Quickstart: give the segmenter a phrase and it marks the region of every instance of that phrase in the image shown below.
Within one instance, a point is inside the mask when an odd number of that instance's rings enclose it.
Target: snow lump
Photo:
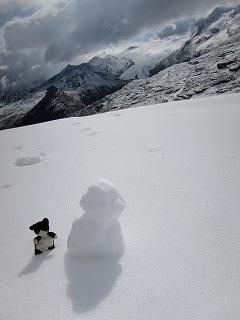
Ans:
[[[101,179],[98,183],[89,187],[87,191],[80,200],[80,205],[83,210],[83,213],[81,217],[73,221],[72,228],[68,238],[67,245],[69,253],[76,257],[89,257],[122,254],[124,250],[124,242],[120,224],[118,220],[125,206],[125,202],[119,192],[113,184],[113,183],[105,179]]]

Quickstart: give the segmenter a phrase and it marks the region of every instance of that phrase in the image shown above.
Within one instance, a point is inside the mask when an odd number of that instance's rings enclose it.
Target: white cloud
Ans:
[[[0,65],[0,70],[7,70],[9,67],[6,65]]]
[[[9,82],[9,78],[8,80],[7,76],[3,75],[5,76],[2,76],[0,81],[1,85],[1,87],[4,91],[7,87]]]

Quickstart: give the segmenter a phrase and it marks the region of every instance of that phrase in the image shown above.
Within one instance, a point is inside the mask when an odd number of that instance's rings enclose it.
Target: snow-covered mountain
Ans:
[[[190,37],[181,48],[178,49],[167,57],[163,59],[150,71],[150,75],[153,75],[168,67],[178,63],[189,61],[194,58],[211,51],[223,45],[239,42],[240,40],[240,5],[234,8],[225,8],[219,7],[215,8],[211,14],[205,18],[201,18],[193,25],[192,32]]]
[[[92,105],[92,112],[105,112],[111,110],[157,103],[203,96],[220,94],[230,92],[240,92],[240,6],[233,9],[225,8],[217,8],[207,17],[196,22],[189,40],[179,49],[169,55],[160,62],[151,72],[154,76],[147,79],[135,80],[116,92],[103,98]]]
[[[153,39],[145,43],[135,43],[119,53],[119,56],[123,56],[133,60],[134,64],[129,68],[121,75],[121,79],[129,80],[138,79],[148,78],[150,75],[150,71],[163,59],[183,45],[185,41],[189,38],[189,34],[187,33],[181,36],[175,36],[169,37],[162,39]]]
[[[1,250],[0,281],[1,320],[60,320],[64,319],[71,320],[174,320],[236,320],[240,318],[240,297],[239,282],[240,276],[239,233],[240,217],[240,157],[239,126],[240,120],[239,93],[208,98],[187,100],[124,110],[87,117],[63,119],[46,123],[1,131],[0,136],[1,155],[0,160],[0,246]],[[115,256],[82,258],[73,258],[68,254],[67,243],[73,221],[83,216],[79,203],[89,188],[100,178],[108,178],[116,184],[126,204],[125,208],[119,220],[125,243],[125,250],[121,258]],[[28,227],[48,216],[51,230],[59,235],[53,251],[34,257],[33,234]],[[109,201],[93,189],[97,205],[90,204],[99,213],[104,206],[109,206]],[[104,223],[99,228],[92,219],[90,227],[86,222],[85,235],[95,228],[101,238],[107,228]],[[107,237],[105,249],[112,247],[112,238]],[[89,235],[89,242],[81,245],[88,248],[93,244]],[[79,239],[87,239],[77,232]]]
[[[70,116],[75,115],[69,110],[69,106],[74,99],[81,100],[81,104],[93,102],[121,88],[121,87],[130,81],[121,79],[120,78],[121,74],[129,68],[133,64],[133,60],[123,57],[116,57],[108,55],[104,57],[95,57],[88,62],[77,66],[69,65],[55,76],[47,81],[38,88],[34,90],[24,91],[9,92],[3,96],[2,103],[0,106],[0,129],[10,128],[16,124],[21,123],[21,120],[27,112],[35,106],[45,95],[48,87],[53,86],[65,91],[68,95],[70,101],[61,107],[67,109],[61,113]],[[38,119],[42,117],[39,114]],[[42,111],[37,108],[38,112]],[[49,120],[53,119],[49,116]],[[46,118],[46,113],[43,118]]]
[[[77,66],[67,65],[62,71],[42,85],[41,89],[52,85],[65,91],[79,96],[84,103],[89,104],[94,102],[108,94],[113,92],[119,89],[128,83],[120,78],[121,74],[129,68],[129,67],[135,63],[130,59],[123,57],[119,58],[114,56],[108,55],[104,57],[95,57],[87,63],[84,63]]]
[[[240,88],[239,79],[240,33],[240,5],[234,8],[216,8],[210,15],[195,22],[190,35],[184,35],[180,38],[155,39],[141,46],[133,45],[118,53],[118,56],[107,55],[93,58],[88,62],[77,66],[69,65],[58,74],[44,83],[36,91],[22,92],[17,96],[13,96],[14,100],[26,95],[20,100],[6,104],[5,100],[0,103],[0,129],[12,127],[13,123],[18,123],[25,113],[35,106],[46,93],[47,88],[52,85],[66,92],[71,100],[70,96],[79,100],[88,106],[84,109],[85,115],[146,104],[151,104],[201,96],[233,92],[239,92]],[[64,114],[71,116],[75,113],[67,110]],[[66,110],[70,104],[66,103]]]
[[[163,70],[154,76],[147,79],[135,80],[125,86],[121,90],[109,95],[89,106],[89,113],[102,112],[119,109],[144,105],[153,104],[177,100],[186,99],[232,92],[240,92],[240,43],[234,43],[221,46],[210,52],[200,56],[188,62],[176,64]]]

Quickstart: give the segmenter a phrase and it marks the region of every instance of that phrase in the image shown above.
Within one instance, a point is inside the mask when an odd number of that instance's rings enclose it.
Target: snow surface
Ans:
[[[124,242],[120,224],[119,223],[118,219],[125,206],[124,200],[112,182],[111,182],[106,179],[101,179],[96,185],[90,186],[81,199],[80,205],[84,211],[81,217],[73,221],[72,228],[68,238],[67,245],[69,253],[76,257],[88,257],[112,255],[122,255],[124,251]]]
[[[239,93],[130,109],[81,118],[71,118],[25,127],[0,131],[0,197],[1,209],[0,242],[1,257],[0,274],[1,289],[0,294],[0,318],[4,320],[53,319],[110,319],[217,320],[222,319],[235,320],[240,318],[240,292],[239,288],[240,270],[240,215],[240,140],[239,124],[240,120]],[[67,240],[73,220],[79,217],[79,200],[99,177],[107,177],[117,185],[127,205],[120,219],[125,241],[126,248],[121,258],[117,257],[82,259],[74,259],[67,252]],[[28,229],[31,223],[48,216],[50,223],[50,230],[57,233],[56,249],[48,254],[33,257],[32,233]],[[45,154],[44,160],[28,166],[16,166],[17,158],[41,157],[41,153]]]

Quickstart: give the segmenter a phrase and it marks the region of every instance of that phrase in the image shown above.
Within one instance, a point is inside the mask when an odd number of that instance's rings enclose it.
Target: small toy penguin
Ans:
[[[54,244],[54,240],[55,238],[56,240],[57,236],[54,232],[49,232],[49,220],[45,217],[43,220],[36,223],[29,227],[29,229],[34,231],[34,233],[38,236],[34,238],[33,242],[35,246],[35,255],[39,255],[40,254],[45,250],[51,250],[55,248]]]

